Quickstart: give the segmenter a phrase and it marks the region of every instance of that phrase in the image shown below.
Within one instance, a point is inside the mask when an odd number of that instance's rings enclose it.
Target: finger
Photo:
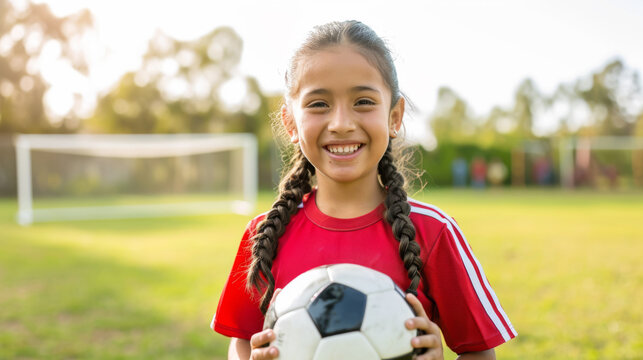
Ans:
[[[412,347],[417,348],[439,348],[441,345],[441,339],[439,336],[432,334],[428,335],[423,335],[414,337],[411,341]]]
[[[272,346],[271,347],[254,349],[252,350],[250,359],[255,360],[262,360],[273,359],[277,357],[278,357],[279,353],[277,348]]]
[[[414,360],[443,360],[444,358],[442,350],[437,348],[433,348],[422,354],[415,357]]]
[[[409,319],[405,322],[406,328],[410,330],[415,329],[423,330],[425,333],[430,334],[440,335],[441,333],[440,328],[434,323],[425,317],[417,317]]]
[[[273,330],[271,329],[267,329],[265,330],[260,332],[253,335],[250,340],[250,344],[252,349],[259,348],[265,346],[275,339],[275,334]]]
[[[417,297],[411,293],[407,293],[406,295],[406,299],[412,307],[418,317],[424,317],[428,318],[424,309],[421,303]]]
[[[405,324],[408,329],[419,329],[423,330],[428,333],[435,334],[440,334],[440,330],[438,326],[429,319],[421,303],[417,297],[411,293],[407,293],[406,296],[407,301],[409,302],[416,313],[417,317],[407,320],[406,324]]]

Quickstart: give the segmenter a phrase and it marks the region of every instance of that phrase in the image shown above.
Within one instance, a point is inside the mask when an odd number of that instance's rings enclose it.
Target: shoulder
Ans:
[[[263,221],[267,216],[269,212],[270,211],[266,211],[257,215],[252,219],[248,222],[248,227],[256,227],[256,225]]]
[[[426,203],[410,198],[406,199],[411,207],[409,217],[415,226],[416,232],[416,240],[427,250],[427,254],[432,252],[432,251],[442,238],[451,236],[453,229],[457,227],[455,220],[441,209],[434,205]]]
[[[258,225],[269,216],[270,212],[274,209],[271,208],[264,212],[257,215],[247,223],[246,227],[246,231],[251,233],[255,233]],[[305,194],[304,198],[297,208],[297,212],[291,216],[291,220],[295,218],[300,212],[299,210],[301,210],[308,199],[310,194]]]
[[[247,223],[247,228],[252,229],[256,228],[256,226],[266,218],[269,212],[270,211],[266,211],[257,215]]]
[[[266,217],[268,213],[269,212],[265,212],[257,215],[249,221],[246,225],[244,233],[244,238],[246,239],[251,238],[255,235],[257,231],[257,227]]]
[[[433,226],[441,228],[456,221],[437,206],[419,201],[408,197],[408,203],[411,205],[410,216],[414,223],[419,223],[424,225]]]

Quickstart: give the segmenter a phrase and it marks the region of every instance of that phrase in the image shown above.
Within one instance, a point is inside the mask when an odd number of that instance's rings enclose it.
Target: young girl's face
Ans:
[[[404,104],[402,99],[391,110],[391,92],[377,68],[370,64],[362,55],[349,45],[338,45],[312,54],[301,60],[298,73],[296,94],[292,98],[289,107],[282,108],[282,117],[293,142],[299,143],[304,154],[317,170],[318,183],[321,176],[337,183],[351,183],[377,180],[377,165],[386,150],[390,136],[394,136],[394,130],[398,130],[402,119]]]

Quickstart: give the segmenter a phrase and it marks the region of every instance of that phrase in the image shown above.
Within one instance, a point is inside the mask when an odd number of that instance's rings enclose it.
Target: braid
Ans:
[[[291,218],[297,211],[297,207],[301,202],[304,195],[312,190],[310,178],[315,172],[314,168],[299,149],[292,160],[293,165],[291,169],[279,185],[279,194],[277,199],[263,221],[257,225],[257,234],[253,237],[252,254],[252,260],[247,277],[247,285],[249,289],[253,287],[260,291],[265,289],[260,301],[260,310],[265,314],[275,289],[275,284],[271,269],[277,250],[278,242]]]
[[[387,188],[387,193],[385,203],[387,209],[386,214],[386,219],[391,225],[394,236],[399,242],[399,253],[408,272],[408,276],[411,282],[407,291],[416,295],[420,280],[420,270],[422,263],[420,256],[420,246],[415,240],[415,228],[409,217],[410,211],[410,206],[407,200],[407,195],[404,189],[404,179],[394,164],[391,142],[389,140],[389,144],[385,153],[378,165],[378,169],[383,185]]]

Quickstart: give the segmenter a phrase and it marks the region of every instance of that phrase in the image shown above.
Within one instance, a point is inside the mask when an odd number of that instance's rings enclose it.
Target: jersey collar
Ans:
[[[361,229],[373,224],[383,219],[383,216],[386,208],[384,203],[382,203],[373,210],[368,213],[358,217],[345,219],[343,218],[335,218],[322,213],[317,206],[315,199],[316,189],[314,189],[304,198],[303,205],[303,209],[306,216],[309,220],[318,226],[325,229],[335,231],[349,231]]]

